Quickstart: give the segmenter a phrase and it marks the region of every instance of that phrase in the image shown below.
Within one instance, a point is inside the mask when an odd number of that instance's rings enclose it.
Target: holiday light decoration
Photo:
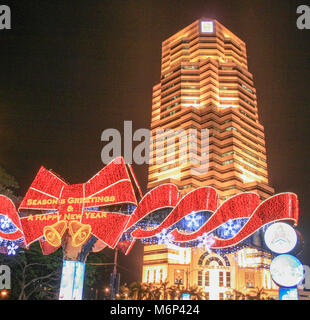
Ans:
[[[18,247],[16,244],[12,243],[11,244],[7,246],[8,250],[8,255],[16,255],[16,251]]]
[[[230,219],[230,220],[223,225],[224,232],[223,230],[224,237],[229,238],[234,237],[239,230],[240,230],[241,226],[237,221],[234,221]]]
[[[197,246],[198,241],[204,234],[208,234],[218,229],[224,231],[216,233],[212,248],[217,249],[234,246],[246,239],[260,228],[268,223],[283,220],[297,225],[298,219],[298,200],[296,195],[292,193],[282,193],[269,198],[261,203],[257,194],[251,192],[239,194],[227,200],[218,207],[218,195],[215,189],[208,187],[202,187],[192,191],[181,198],[176,186],[171,184],[165,184],[153,189],[138,203],[134,193],[132,184],[124,163],[117,165],[114,161],[88,182],[84,184],[70,186],[53,173],[42,167],[22,202],[19,208],[20,220],[16,219],[17,211],[11,206],[10,216],[21,228],[24,234],[24,239],[27,246],[36,240],[40,240],[43,253],[49,253],[53,251],[50,246],[57,248],[61,245],[61,240],[67,229],[73,240],[72,245],[77,246],[83,245],[93,236],[100,240],[103,247],[107,245],[114,249],[118,244],[128,254],[134,243],[137,239],[150,239],[151,243],[161,238],[163,231],[165,235],[171,234],[170,240],[179,245]],[[120,212],[110,212],[111,205],[129,204],[134,205],[131,215]],[[167,213],[162,221],[156,211],[166,209]],[[203,212],[208,212],[212,215],[201,225]],[[7,225],[10,217],[6,216],[0,220],[1,227]],[[178,224],[183,219],[186,223],[185,230],[180,231]],[[157,224],[151,223],[149,219],[151,215],[153,220],[157,218]],[[244,225],[240,224],[240,219],[247,219]],[[14,232],[9,234],[8,240],[13,239]],[[222,234],[223,238],[218,236]]]
[[[2,217],[0,221],[1,229],[8,229],[10,227],[11,221],[6,215],[3,219]]]
[[[197,246],[207,251],[208,252],[210,252],[210,249],[212,245],[213,245],[215,241],[214,236],[213,234],[208,234],[206,233],[199,237],[198,236],[198,241],[199,241]]]
[[[87,182],[83,184],[68,185],[68,184],[51,171],[41,167],[36,177],[25,196],[19,208],[20,215],[22,215],[20,219],[24,234],[27,246],[44,236],[44,240],[50,245],[54,247],[59,247],[63,236],[69,233],[73,240],[72,246],[79,246],[85,244],[91,234],[104,243],[112,248],[115,247],[128,222],[130,216],[121,212],[114,212],[110,208],[117,205],[124,205],[137,204],[137,200],[134,188],[134,182],[130,177],[130,169],[125,164],[123,158],[117,158],[103,169]],[[41,250],[45,250],[47,246],[43,245]],[[137,193],[140,195],[140,188]]]
[[[107,246],[114,248],[117,244],[130,218],[130,209],[132,205],[136,206],[141,196],[141,191],[130,166],[125,164],[123,158],[117,158],[99,172],[86,183],[70,185],[50,170],[41,167],[17,210],[11,201],[3,195],[0,199],[0,214],[7,215],[0,220],[0,227],[7,227],[10,218],[17,227],[15,232],[0,232],[0,235],[9,240],[18,240],[21,236],[27,248],[33,241],[39,241],[43,254],[51,254],[61,246],[64,253],[64,261],[61,294],[66,299],[81,299],[82,293],[85,263],[87,256],[90,251],[98,252]],[[8,255],[16,254],[16,244],[10,243],[7,248]],[[72,268],[72,262],[74,262],[74,276],[69,272]]]
[[[288,253],[293,250],[296,245],[298,240],[297,235],[294,229],[286,223],[281,222],[277,222],[270,225],[265,232],[264,237],[265,243],[270,250],[278,254]]]
[[[16,214],[17,216],[15,206],[12,201],[8,198],[0,194],[0,253],[10,255],[16,255],[18,247],[24,247],[23,236],[22,231],[18,228],[20,225],[18,217],[13,215]]]
[[[15,206],[11,199],[3,195],[0,195],[0,238],[10,241],[17,241],[23,239],[23,234],[22,229],[17,211]]]
[[[171,233],[168,233],[166,229],[163,229],[161,233],[157,234],[156,236],[158,239],[158,244],[167,244],[172,243],[173,239],[173,237]]]
[[[202,217],[199,215],[198,215],[194,212],[192,212],[192,213],[186,216],[185,218],[188,223],[187,222],[187,227],[191,228],[192,227],[198,227],[199,225],[198,221],[201,220]]]
[[[270,265],[270,271],[272,278],[279,286],[286,287],[294,287],[298,284],[303,280],[304,273],[304,269],[302,263],[295,257],[291,255],[287,254],[281,254],[273,259]]]
[[[11,199],[0,195],[0,236],[2,240],[0,249],[1,253],[15,254],[18,246],[28,246],[35,241],[39,241],[43,254],[50,254],[62,246],[64,253],[64,261],[75,261],[84,263],[89,251],[97,252],[106,247],[121,249],[127,255],[137,240],[147,243],[171,244],[182,247],[200,247],[217,252],[229,250],[238,251],[252,235],[264,226],[274,222],[283,221],[295,226],[298,224],[298,197],[292,193],[283,193],[275,195],[262,202],[256,193],[246,192],[233,196],[219,205],[219,196],[215,189],[207,186],[195,189],[182,197],[177,187],[172,184],[163,184],[151,190],[143,197],[131,167],[126,164],[121,156],[110,163],[86,183],[70,185],[52,171],[41,167],[17,211]],[[81,284],[73,283],[73,287],[81,287]]]

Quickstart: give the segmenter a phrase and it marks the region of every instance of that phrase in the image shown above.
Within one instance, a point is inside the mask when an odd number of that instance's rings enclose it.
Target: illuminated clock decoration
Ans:
[[[299,284],[303,279],[304,273],[304,269],[302,263],[295,257],[291,255],[287,254],[283,254],[278,256],[273,259],[270,265],[270,271],[272,279],[280,286],[285,287],[293,287]]]
[[[280,254],[287,253],[293,250],[297,243],[297,235],[294,229],[289,225],[283,222],[278,222],[269,226],[265,232],[264,239],[267,246],[270,250],[276,253]]]

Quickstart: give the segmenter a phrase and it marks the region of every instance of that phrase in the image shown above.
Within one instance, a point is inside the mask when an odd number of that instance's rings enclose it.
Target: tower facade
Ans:
[[[268,174],[264,130],[258,119],[257,100],[252,74],[248,71],[246,47],[244,42],[217,21],[201,19],[188,26],[162,43],[161,82],[153,87],[153,95],[151,127],[153,138],[151,147],[148,177],[148,188],[150,189],[162,183],[169,182],[175,183],[180,189],[186,193],[200,186],[212,186],[219,192],[222,201],[240,192],[249,191],[257,192],[263,200],[273,194],[274,190],[268,185]],[[163,137],[157,132],[162,128],[167,133]],[[206,135],[203,142],[203,131]],[[176,138],[179,129],[181,133]],[[196,150],[192,149],[195,144]]]
[[[152,140],[150,150],[150,162],[148,174],[148,188],[151,189],[163,183],[172,183],[178,186],[181,193],[185,194],[201,186],[210,186],[216,189],[222,202],[234,195],[247,191],[256,192],[263,201],[273,194],[274,190],[269,184],[264,132],[264,126],[259,122],[256,93],[252,74],[248,71],[246,45],[242,40],[217,21],[201,18],[162,42],[161,71],[160,82],[153,87],[151,128],[152,132]],[[178,248],[172,245],[146,245],[144,249],[143,274],[143,282],[159,283],[166,280],[172,285],[181,285],[188,287],[199,286],[209,299],[225,299],[238,291],[246,293],[255,287],[264,288],[270,296],[276,295],[276,285],[272,282],[268,268],[271,258],[267,253],[255,248],[246,247],[236,252],[222,255],[214,252],[206,252],[198,248]]]

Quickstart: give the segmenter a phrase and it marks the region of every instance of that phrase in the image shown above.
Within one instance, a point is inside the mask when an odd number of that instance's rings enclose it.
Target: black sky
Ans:
[[[10,5],[12,12],[12,30],[0,31],[0,164],[17,179],[21,187],[19,193],[23,196],[41,165],[54,170],[72,184],[86,181],[103,167],[100,156],[103,144],[100,140],[102,130],[109,128],[123,129],[123,120],[132,120],[134,129],[148,128],[150,123],[152,86],[159,81],[160,71],[161,42],[200,17],[215,18],[246,42],[247,47],[249,70],[253,74],[257,91],[260,120],[265,127],[266,143],[271,184],[275,187],[277,193],[289,191],[297,193],[300,199],[300,219],[299,228],[305,240],[305,247],[302,259],[303,264],[310,264],[310,236],[309,155],[310,90],[309,86],[310,54],[310,30],[298,30],[296,26],[296,9],[299,4],[307,4],[307,1],[279,0],[211,0],[190,0],[143,0],[37,1],[5,0],[0,3]],[[143,190],[146,189],[147,167],[134,165],[135,172]]]

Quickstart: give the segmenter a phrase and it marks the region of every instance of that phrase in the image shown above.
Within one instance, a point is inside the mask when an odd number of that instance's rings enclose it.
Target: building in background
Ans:
[[[162,44],[161,73],[160,82],[153,87],[151,128],[153,139],[150,150],[150,162],[148,174],[148,188],[151,189],[163,183],[172,183],[178,186],[181,193],[185,194],[201,186],[212,186],[218,191],[221,202],[239,193],[249,191],[257,193],[263,200],[274,194],[274,190],[269,184],[264,129],[258,118],[257,98],[252,75],[248,70],[246,46],[244,42],[216,20],[200,19],[165,40]],[[180,248],[173,245],[145,245],[144,250],[143,271],[142,282],[158,282],[168,280],[170,284],[182,285],[188,288],[196,285],[202,288],[209,299],[228,299],[236,290],[247,294],[255,288],[263,288],[270,296],[277,297],[277,287],[271,279],[268,267],[271,261],[271,256],[267,251],[261,250],[262,244],[257,234],[248,245],[229,251],[206,251],[199,248]],[[233,232],[236,226],[232,225],[227,230]]]

